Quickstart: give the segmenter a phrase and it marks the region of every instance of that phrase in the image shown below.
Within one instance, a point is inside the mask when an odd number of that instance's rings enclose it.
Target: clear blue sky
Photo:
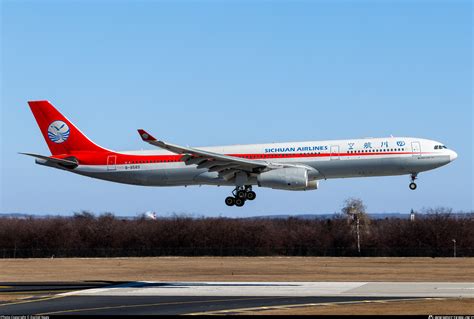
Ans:
[[[359,196],[367,204],[369,212],[406,212],[413,208],[444,206],[460,210],[473,210],[472,2],[468,1],[380,1],[368,2],[346,1],[280,2],[246,1],[221,2],[85,1],[66,2],[24,1],[2,1],[1,132],[1,212],[46,213],[69,213],[84,209],[99,213],[107,211],[131,215],[149,210],[164,214],[177,213],[236,216],[268,214],[329,213],[341,210],[343,199]],[[257,188],[257,200],[240,209],[226,207],[223,201],[232,189],[223,187],[151,188],[110,183],[36,165],[33,159],[16,154],[21,151],[45,154],[49,152],[26,102],[34,99],[49,99],[97,144],[116,150],[148,149],[136,133],[136,128],[146,128],[155,135],[174,143],[194,146],[386,136],[413,136],[438,140],[459,153],[458,159],[452,164],[420,175],[417,192],[409,191],[408,176],[349,179],[322,181],[320,190],[300,193]]]

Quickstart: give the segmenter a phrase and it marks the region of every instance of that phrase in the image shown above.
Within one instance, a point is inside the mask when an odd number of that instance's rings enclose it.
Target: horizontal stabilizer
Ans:
[[[40,159],[44,160],[48,162],[58,164],[64,167],[69,168],[75,168],[78,166],[78,162],[75,158],[71,157],[67,159],[60,159],[32,153],[22,153],[20,152],[19,154],[31,156]]]

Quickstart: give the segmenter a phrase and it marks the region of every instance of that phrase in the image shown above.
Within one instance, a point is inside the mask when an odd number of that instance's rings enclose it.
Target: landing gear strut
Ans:
[[[411,184],[410,182],[409,187],[411,190],[415,190],[417,187],[417,183],[416,185],[415,181],[417,178],[417,173],[412,173],[410,179],[411,177]]]
[[[256,194],[253,190],[252,192],[252,187],[251,185],[247,185],[245,186],[237,187],[232,191],[233,196],[230,196],[225,199],[225,202],[227,206],[233,206],[242,207],[245,203],[246,200],[253,200],[256,198]]]

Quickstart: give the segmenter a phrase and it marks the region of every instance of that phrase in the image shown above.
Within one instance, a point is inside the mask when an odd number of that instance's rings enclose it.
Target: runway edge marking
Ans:
[[[21,301],[17,302],[5,303],[1,303],[0,306],[1,307],[12,305],[22,304],[36,302],[49,300],[53,299],[57,299],[67,297],[65,296],[59,295],[56,295],[52,296],[43,298],[39,298],[28,300]]]
[[[110,306],[96,307],[88,308],[66,309],[64,310],[54,311],[36,314],[39,315],[52,315],[64,313],[79,312],[85,311],[104,310],[111,309],[132,308],[143,307],[158,306],[182,304],[208,303],[213,302],[218,302],[235,301],[244,300],[244,301],[248,300],[269,299],[269,297],[257,297],[253,298],[240,298],[228,299],[206,300],[185,301],[153,303],[143,304],[124,305]],[[73,296],[62,296],[65,297],[75,297]],[[285,297],[276,297],[279,298],[287,298]]]

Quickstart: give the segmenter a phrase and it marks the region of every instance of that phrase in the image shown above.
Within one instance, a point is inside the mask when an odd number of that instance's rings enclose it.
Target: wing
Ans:
[[[259,173],[264,170],[274,168],[273,164],[262,161],[253,160],[216,153],[194,148],[181,146],[168,143],[156,139],[151,135],[142,129],[139,129],[138,131],[143,141],[155,146],[162,148],[177,154],[183,154],[182,159],[186,165],[197,165],[197,168],[205,168],[210,172],[217,172],[222,177],[227,180],[233,178],[236,173],[240,171],[243,171],[247,173]]]

